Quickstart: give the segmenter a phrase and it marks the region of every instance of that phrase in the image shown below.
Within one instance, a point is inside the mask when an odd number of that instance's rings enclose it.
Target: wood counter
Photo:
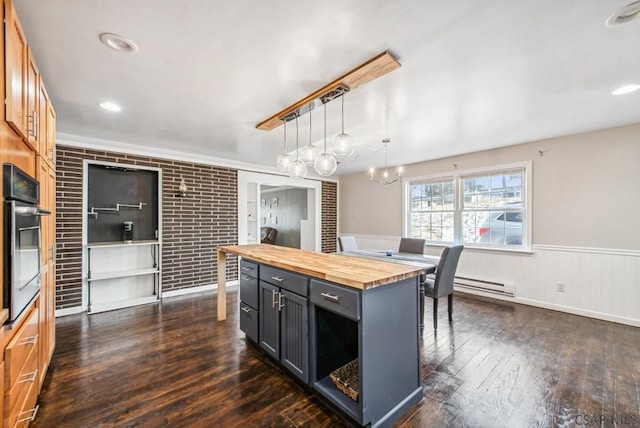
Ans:
[[[317,278],[354,288],[364,290],[393,283],[403,279],[414,277],[422,273],[422,268],[354,257],[346,257],[336,254],[322,253],[267,244],[253,244],[249,245],[223,246],[218,248],[218,291],[217,295],[218,317],[219,322],[226,319],[226,254],[231,254]]]

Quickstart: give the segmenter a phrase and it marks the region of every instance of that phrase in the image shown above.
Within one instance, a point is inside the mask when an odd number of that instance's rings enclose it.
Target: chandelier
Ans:
[[[376,176],[376,172],[374,168],[369,169],[370,181],[378,183],[386,186],[396,182],[401,178],[402,171],[402,167],[398,167],[395,173],[391,176],[389,175],[388,168],[387,160],[388,154],[388,144],[390,143],[390,139],[386,138],[381,141],[384,145],[385,155],[385,162],[384,169],[380,177]]]

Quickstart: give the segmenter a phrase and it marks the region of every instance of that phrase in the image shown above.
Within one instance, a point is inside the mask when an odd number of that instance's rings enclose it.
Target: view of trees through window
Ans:
[[[524,233],[523,222],[525,218],[524,189],[524,167],[512,170],[487,172],[483,174],[465,175],[411,183],[409,189],[409,230],[411,237],[422,238],[431,241],[450,243],[452,242],[475,243],[497,246],[522,246]]]

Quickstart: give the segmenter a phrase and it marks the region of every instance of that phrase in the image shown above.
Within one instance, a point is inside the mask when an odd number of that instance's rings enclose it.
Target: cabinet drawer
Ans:
[[[308,278],[304,276],[296,274],[292,272],[264,265],[261,268],[261,274],[260,279],[267,282],[306,297],[308,294]]]
[[[240,304],[240,329],[245,332],[246,336],[252,340],[257,343],[258,341],[258,318],[259,312],[253,308],[242,302]]]
[[[5,390],[15,383],[31,351],[39,346],[38,342],[39,338],[39,328],[38,324],[39,318],[39,311],[36,306],[30,313],[24,323],[9,343],[5,349]]]
[[[31,388],[36,388],[39,380],[38,373],[38,369],[39,355],[38,348],[33,348],[30,353],[27,360],[19,374],[15,383],[11,385],[6,396],[5,402],[7,406],[10,415],[16,415],[22,411],[25,400]]]
[[[16,409],[10,411],[5,419],[5,426],[8,427],[21,428],[26,427],[34,420],[38,410],[37,402],[38,392],[38,386],[34,383],[29,385],[26,398]]]
[[[259,270],[259,265],[253,262],[244,259],[240,259],[240,273],[254,278],[258,278]]]
[[[243,273],[240,273],[240,300],[250,306],[256,309],[259,309],[259,290],[258,279],[247,275]]]
[[[310,289],[310,299],[313,304],[339,314],[355,320],[360,320],[360,294],[358,291],[349,289],[349,288],[316,280],[311,280]]]

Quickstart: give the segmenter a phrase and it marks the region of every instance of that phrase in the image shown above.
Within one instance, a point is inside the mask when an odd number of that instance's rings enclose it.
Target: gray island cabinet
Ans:
[[[254,342],[295,377],[306,384],[329,404],[360,425],[390,426],[423,397],[419,360],[419,325],[418,282],[420,269],[395,264],[260,244],[223,247],[219,250],[240,256],[240,327],[248,339]],[[357,368],[350,376],[355,376],[350,396],[339,389],[329,375],[348,365]]]

